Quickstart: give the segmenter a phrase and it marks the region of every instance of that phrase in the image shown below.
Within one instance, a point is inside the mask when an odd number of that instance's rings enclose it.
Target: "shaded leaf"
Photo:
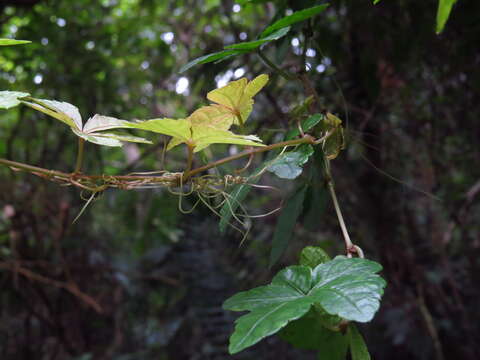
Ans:
[[[301,122],[301,126],[304,132],[308,132],[310,130],[321,121],[325,118],[323,114],[313,114],[306,119]],[[296,126],[295,128],[289,131],[285,137],[285,140],[290,140],[295,138],[300,135],[300,131]]]
[[[318,314],[315,310],[311,309],[306,315],[299,319],[291,322],[278,333],[281,338],[297,348],[308,350],[319,350],[322,355],[319,359],[345,360],[348,349],[348,337],[337,331],[332,331],[324,327],[319,320]]]
[[[325,263],[331,260],[330,256],[321,248],[317,246],[309,246],[304,248],[301,252],[299,261],[300,265],[307,266],[311,268],[314,268],[320,264]]]
[[[226,300],[223,307],[235,311],[252,311],[237,319],[235,329],[230,339],[229,349],[232,354],[256,343],[265,337],[278,331],[284,327],[291,321],[298,319],[309,311],[314,304],[321,324],[329,324],[330,320],[339,322],[338,318],[328,315],[328,322],[325,322],[324,310],[333,315],[346,314],[349,320],[369,321],[378,307],[378,301],[383,292],[385,281],[374,273],[382,269],[379,264],[368,260],[357,258],[353,259],[339,256],[329,262],[319,265],[313,269],[299,265],[287,267],[277,274],[270,285],[263,286],[239,293]]]
[[[244,53],[243,51],[233,50],[226,50],[218,52],[209,54],[208,54],[195,59],[186,64],[180,68],[179,73],[182,73],[188,70],[192,67],[199,64],[203,64],[213,62],[224,59],[224,58],[239,55]]]
[[[270,254],[269,266],[272,267],[279,259],[287,248],[295,227],[298,218],[302,212],[307,186],[303,186],[287,201],[277,221],[272,242],[272,248]]]
[[[370,360],[371,358],[364,340],[357,328],[354,324],[349,324],[347,332],[347,337],[348,335],[350,345],[350,349],[352,360]]]
[[[22,102],[18,99],[21,98],[26,97],[30,95],[29,93],[10,91],[0,91],[0,108],[4,109],[8,109],[19,105]]]
[[[261,38],[268,36],[274,32],[278,30],[289,26],[299,22],[303,21],[320,13],[324,11],[328,7],[328,3],[297,11],[288,16],[282,18],[272,24],[265,29],[260,36]]]
[[[329,262],[317,266],[313,271],[313,283],[315,284],[310,293],[310,295],[315,297],[326,312],[332,315],[337,315],[348,320],[363,322],[367,322],[371,320],[378,309],[380,304],[380,299],[383,294],[383,289],[387,283],[376,273],[382,269],[381,265],[375,262],[364,259],[356,258],[347,258],[342,256],[338,256]]]
[[[302,167],[308,160],[314,151],[312,145],[303,145],[298,147],[296,151],[291,151],[281,154],[272,162],[268,168],[268,171],[275,173],[279,177],[285,179],[294,179],[300,175],[303,171]]]
[[[436,21],[436,33],[439,34],[442,32],[449,17],[453,6],[456,2],[458,0],[439,0]]]
[[[31,41],[23,40],[9,39],[1,38],[0,41],[0,46],[8,46],[13,45],[26,44],[31,43]]]
[[[332,160],[336,158],[339,154],[345,147],[345,142],[344,133],[342,125],[342,120],[328,112],[326,117],[322,123],[322,129],[326,132],[333,132],[324,142],[322,148],[327,159]]]
[[[308,299],[298,299],[293,301],[280,303],[259,308],[246,315],[240,317],[236,322],[235,330],[230,339],[229,350],[230,354],[234,354],[257,343],[264,338],[277,332],[289,323],[289,321],[295,320],[303,316],[309,309],[311,305]]]
[[[284,27],[277,31],[269,33],[268,35],[263,36],[259,39],[247,42],[238,43],[225,46],[225,49],[234,50],[252,51],[265,44],[266,43],[277,40],[285,36],[289,31],[291,27]]]

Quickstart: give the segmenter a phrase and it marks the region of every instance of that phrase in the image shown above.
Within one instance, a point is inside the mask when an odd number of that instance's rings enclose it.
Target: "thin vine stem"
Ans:
[[[75,174],[80,173],[82,168],[84,155],[84,151],[85,141],[84,139],[79,137],[78,142],[78,150],[76,164],[74,172]]]

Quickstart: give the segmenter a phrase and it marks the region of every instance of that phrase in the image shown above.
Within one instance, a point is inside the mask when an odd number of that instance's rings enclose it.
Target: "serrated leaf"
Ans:
[[[0,46],[9,46],[14,45],[27,44],[32,42],[30,41],[24,40],[8,39],[3,38],[1,39],[0,40]]]
[[[225,46],[225,49],[233,50],[252,51],[258,48],[266,43],[277,40],[283,37],[289,32],[290,28],[288,26],[282,28],[267,35],[263,36],[259,39],[247,42],[238,43]]]
[[[449,17],[453,6],[456,2],[458,0],[439,0],[436,21],[436,33],[439,34],[442,32]]]
[[[362,336],[359,332],[357,328],[354,324],[349,324],[347,332],[347,335],[349,339],[350,347],[350,351],[352,360],[370,360],[371,358],[364,340]]]
[[[264,74],[258,76],[250,82],[245,78],[230,82],[223,87],[211,91],[207,94],[207,98],[218,106],[223,107],[226,112],[230,114],[232,123],[234,124],[243,125],[247,120],[252,111],[254,102],[253,97],[265,86],[269,79],[268,75]]]
[[[364,259],[356,258],[347,258],[342,256],[338,256],[329,262],[317,266],[312,273],[314,286],[309,294],[317,299],[317,301],[328,314],[337,315],[345,319],[361,322],[367,322],[371,320],[378,309],[380,304],[380,299],[383,294],[383,289],[387,283],[376,273],[382,269],[381,265],[375,262]]]
[[[262,38],[267,36],[278,30],[294,24],[303,21],[316,15],[324,11],[328,7],[328,3],[297,11],[288,16],[282,18],[277,21],[265,29],[260,36]]]
[[[313,114],[306,119],[301,122],[301,126],[304,132],[307,132],[317,125],[318,123],[324,119],[324,118],[323,114]],[[286,136],[285,135],[285,140],[290,140],[295,138],[300,135],[300,130],[296,127],[288,132]]]
[[[303,209],[303,204],[305,197],[307,186],[303,186],[290,198],[289,198],[277,221],[272,242],[272,248],[270,254],[269,266],[272,267],[280,258],[287,248],[294,231],[297,220]]]
[[[301,251],[299,261],[300,265],[307,266],[313,269],[320,264],[325,263],[331,260],[330,256],[321,248],[317,246],[308,246]]]
[[[303,316],[309,309],[311,305],[308,299],[300,299],[273,305],[269,305],[255,310],[248,314],[240,317],[236,322],[235,330],[230,339],[229,350],[230,354],[234,354],[257,343],[264,338],[277,332],[288,324],[288,322],[295,320]]]
[[[4,109],[8,109],[19,105],[22,102],[18,99],[20,98],[27,97],[31,95],[29,93],[10,91],[0,91],[0,108]]]
[[[279,155],[270,165],[267,170],[274,173],[279,177],[285,179],[294,179],[300,175],[303,171],[302,167],[308,160],[314,151],[312,146],[307,144],[308,145],[304,145],[300,146],[294,151],[290,151]]]
[[[313,270],[305,266],[290,266],[280,272],[273,279],[271,284],[237,294],[226,300],[224,308],[236,311],[251,310],[249,314],[242,316],[236,321],[237,325],[230,339],[230,353],[235,353],[258,342],[265,337],[275,333],[292,321],[307,313],[313,304],[333,315],[340,315],[345,314],[344,318],[363,322],[371,319],[378,307],[378,302],[383,292],[385,281],[376,274],[381,268],[379,264],[368,260],[356,258],[337,257],[331,261],[319,265]],[[306,291],[310,285],[311,289]]]
[[[203,64],[218,61],[228,57],[239,55],[244,53],[243,51],[233,50],[226,50],[218,52],[209,54],[208,54],[195,59],[180,68],[179,73],[182,73],[188,70],[192,67],[198,64]]]

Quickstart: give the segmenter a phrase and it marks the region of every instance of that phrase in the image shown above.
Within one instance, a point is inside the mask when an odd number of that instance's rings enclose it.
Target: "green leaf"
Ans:
[[[326,118],[322,121],[321,128],[326,132],[333,132],[324,142],[322,148],[327,159],[332,160],[336,158],[339,154],[345,147],[345,140],[344,133],[342,125],[342,120],[330,113],[327,113]]]
[[[316,311],[312,309],[306,315],[299,319],[291,322],[278,333],[281,338],[297,348],[308,350],[319,350],[322,356],[318,359],[345,360],[348,349],[348,337],[337,331],[332,331],[322,326]]]
[[[314,151],[312,145],[305,144],[298,147],[296,151],[291,151],[281,154],[272,162],[268,168],[268,171],[275,173],[279,177],[285,179],[294,179],[300,175],[303,171],[302,167],[308,160]]]
[[[69,126],[76,129],[80,131],[82,130],[82,119],[80,114],[78,108],[73,105],[66,102],[62,102],[54,100],[38,99],[29,97],[25,100],[22,103],[34,109],[52,117],[63,122]]]
[[[228,57],[239,55],[244,53],[243,51],[233,50],[225,50],[219,52],[208,54],[195,59],[186,64],[180,68],[179,73],[182,73],[188,70],[192,67],[199,64],[203,64],[218,61]]]
[[[261,37],[260,39],[247,42],[238,43],[225,46],[225,49],[234,50],[251,51],[256,49],[265,43],[277,40],[285,36],[291,28],[287,26],[282,28],[277,31],[273,32]]]
[[[302,212],[307,186],[302,186],[293,196],[289,198],[278,219],[273,238],[272,247],[270,254],[269,266],[272,267],[279,259],[287,248],[295,227],[298,218]]]
[[[22,102],[18,99],[29,96],[31,95],[29,93],[10,91],[0,91],[0,108],[4,109],[8,109],[19,105]]]
[[[230,336],[229,353],[234,354],[257,343],[264,338],[277,332],[288,324],[289,321],[295,320],[303,316],[309,309],[311,305],[308,299],[300,299],[292,301],[280,303],[259,308],[237,319],[234,333]]]
[[[378,308],[378,302],[383,292],[385,281],[374,273],[382,269],[379,264],[368,260],[356,258],[337,257],[326,263],[318,265],[315,269],[299,265],[287,267],[278,273],[273,279],[271,284],[236,294],[225,301],[224,308],[236,311],[252,311],[237,319],[235,329],[230,339],[229,349],[232,354],[256,343],[265,337],[273,334],[283,328],[291,321],[298,319],[308,312],[314,304],[316,309],[321,306],[318,320],[323,324],[323,309],[331,315],[340,315],[344,314],[346,319],[361,321],[369,321]],[[336,319],[330,315],[329,319]]]
[[[0,41],[0,46],[8,46],[13,45],[26,44],[31,43],[31,41],[23,40],[7,39],[1,38]]]
[[[267,36],[278,30],[289,26],[296,23],[301,22],[322,12],[328,7],[328,3],[297,11],[288,16],[282,18],[277,21],[265,29],[260,36],[262,38]]]
[[[370,360],[371,358],[364,340],[362,336],[359,332],[357,328],[354,324],[349,324],[347,332],[347,337],[348,335],[350,345],[350,349],[352,360]]]
[[[306,119],[301,122],[301,126],[304,132],[308,132],[310,130],[321,121],[325,118],[323,114],[313,114]],[[295,138],[300,135],[300,130],[296,127],[288,132],[286,136],[285,135],[285,140],[290,140]]]
[[[347,258],[342,256],[338,256],[329,262],[317,266],[313,271],[313,283],[315,284],[310,293],[328,314],[337,315],[345,319],[361,322],[367,322],[371,320],[378,309],[380,304],[380,299],[383,294],[383,289],[387,283],[376,273],[382,269],[381,265],[375,262],[364,259],[356,258]]]
[[[344,360],[346,359],[349,346],[348,337],[343,335],[339,332],[331,332],[329,337],[323,342],[323,346],[319,348],[318,356],[318,360]]]
[[[331,260],[330,256],[321,248],[316,246],[309,246],[304,248],[301,252],[299,261],[300,265],[307,266],[311,268],[314,268],[320,264],[326,263]]]
[[[374,5],[380,2],[380,0],[374,0],[373,3]]]
[[[442,32],[449,17],[453,6],[456,2],[458,0],[439,0],[436,21],[436,33],[439,34]]]

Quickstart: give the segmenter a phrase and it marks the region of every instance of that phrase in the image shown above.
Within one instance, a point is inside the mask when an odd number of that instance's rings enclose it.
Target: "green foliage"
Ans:
[[[288,179],[294,179],[298,177],[303,171],[302,166],[307,163],[310,157],[314,152],[312,145],[306,145],[304,144],[300,146],[294,151],[291,151],[280,154],[277,158],[272,161],[267,169],[267,170],[276,174],[279,178]]]
[[[356,326],[352,324],[349,324],[347,335],[349,339],[351,356],[352,356],[352,360],[369,360],[371,359],[366,345],[362,336],[359,332]]]
[[[256,40],[228,45],[224,46],[225,51],[222,51],[205,55],[191,61],[185,65],[180,70],[181,73],[187,71],[195,65],[221,61],[233,57],[251,52],[258,49],[271,42],[281,39],[289,32],[291,28],[290,26],[309,19],[322,12],[328,7],[328,4],[323,4],[295,12],[276,21],[270,25],[260,34]]]
[[[299,264],[305,266],[312,268],[314,268],[320,264],[325,263],[331,260],[330,256],[320,247],[314,246],[308,246],[301,250],[299,261]]]
[[[266,37],[280,29],[283,29],[297,23],[304,21],[317,15],[327,9],[330,4],[323,4],[317,6],[297,11],[288,16],[282,18],[278,20],[269,26],[261,33],[260,37],[262,38]]]
[[[30,95],[29,93],[20,92],[8,91],[0,91],[0,108],[5,109],[7,109],[18,106],[21,102],[19,99],[20,98],[26,97]]]
[[[458,0],[439,0],[436,21],[436,33],[438,34],[442,32],[449,17],[453,6],[456,2]]]
[[[262,339],[277,332],[292,321],[298,319],[307,313],[314,304],[330,315],[337,315],[347,320],[366,322],[370,321],[378,309],[385,282],[377,273],[382,267],[377,263],[363,259],[338,256],[332,260],[312,268],[300,265],[288,267],[278,273],[273,279],[270,285],[263,286],[247,291],[238,293],[224,302],[224,308],[233,311],[251,311],[237,319],[235,330],[231,337],[229,350],[233,354],[255,344]]]
[[[280,258],[287,248],[293,234],[298,218],[302,214],[304,200],[307,188],[308,187],[304,185],[295,192],[287,201],[277,221],[272,242],[272,248],[270,254],[269,266],[272,267]]]
[[[31,41],[23,40],[7,39],[1,38],[0,41],[0,46],[8,46],[15,45],[26,44],[31,43]]]

